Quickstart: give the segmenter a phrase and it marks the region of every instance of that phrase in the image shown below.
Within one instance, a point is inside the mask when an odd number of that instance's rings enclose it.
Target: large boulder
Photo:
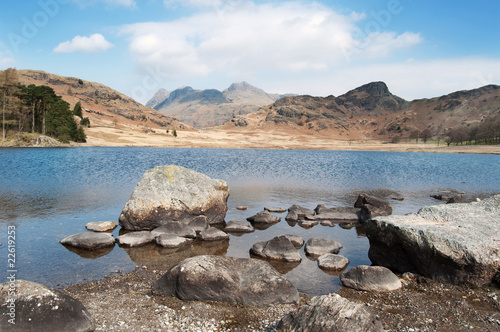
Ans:
[[[268,241],[262,241],[254,244],[250,250],[250,253],[261,258],[281,261],[290,262],[300,262],[302,258],[296,247],[297,243],[292,241],[289,236],[285,235],[281,235],[274,238]]]
[[[153,286],[153,295],[174,296],[184,300],[219,301],[259,306],[283,303],[298,303],[299,295],[297,289],[268,263],[260,260],[219,256],[196,256],[185,260],[177,264],[164,274]]]
[[[196,216],[205,215],[210,224],[223,223],[227,208],[227,201],[229,194],[228,184],[222,180],[213,179],[208,176],[180,166],[170,165],[168,166],[160,166],[145,172],[122,211],[119,220],[120,225],[127,230],[151,230],[175,220],[187,223]]]
[[[368,310],[365,305],[352,302],[336,294],[329,294],[327,295],[313,297],[309,302],[298,309],[286,315],[278,324],[278,330],[282,331],[299,332],[316,332],[347,331],[382,332],[383,328],[382,324],[375,315]]]
[[[494,278],[500,274],[500,249],[499,245],[500,233],[500,194],[479,202],[450,204],[425,207],[416,213],[400,216],[377,217],[363,223],[370,243],[369,258],[374,264],[388,267],[393,270],[401,272],[416,272],[422,275],[443,281],[454,283],[466,283],[479,286],[491,283]]]
[[[100,249],[114,246],[115,240],[110,233],[83,232],[77,234],[71,235],[59,241],[64,245],[87,250],[96,250]]]
[[[402,287],[400,279],[389,269],[381,266],[372,266],[360,265],[341,275],[340,280],[344,286],[358,290],[371,291],[391,291],[396,290]]]
[[[0,316],[0,331],[19,331],[25,332],[52,331],[56,332],[79,331],[83,332],[90,331],[94,331],[94,321],[86,309],[81,302],[60,291],[52,289],[40,284],[23,280],[13,280],[13,282],[7,282],[0,285],[0,310],[2,313]]]

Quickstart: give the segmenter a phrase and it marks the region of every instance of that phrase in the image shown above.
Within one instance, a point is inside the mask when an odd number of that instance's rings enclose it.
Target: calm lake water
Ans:
[[[16,226],[16,277],[42,283],[52,287],[62,287],[116,273],[131,271],[137,266],[158,266],[166,268],[187,257],[203,253],[249,258],[249,250],[254,243],[282,234],[294,234],[302,236],[306,240],[312,237],[330,238],[340,242],[345,247],[339,252],[351,261],[347,269],[362,264],[370,264],[367,254],[369,245],[361,227],[350,228],[317,226],[310,229],[290,226],[284,219],[287,214],[278,214],[283,221],[269,228],[240,236],[231,235],[229,241],[202,246],[198,243],[176,252],[151,245],[145,247],[128,249],[117,247],[96,253],[69,250],[57,242],[66,236],[85,231],[85,224],[91,221],[116,220],[136,185],[145,171],[160,165],[174,164],[190,168],[228,182],[231,192],[226,220],[243,220],[268,206],[288,208],[295,203],[314,210],[318,203],[330,207],[352,206],[359,192],[364,191],[379,193],[389,190],[397,191],[405,197],[404,201],[391,200],[395,215],[416,212],[421,206],[441,204],[429,194],[446,190],[464,191],[468,194],[488,195],[500,192],[500,156],[487,155],[340,151],[148,148],[88,148],[30,149],[0,149],[0,240],[1,282],[6,281],[8,270],[7,232],[9,226]],[[338,276],[326,273],[319,269],[316,262],[307,258],[301,248],[303,259],[299,265],[276,266],[301,292],[313,295],[331,293],[340,287]],[[248,211],[239,211],[234,208],[240,205],[248,206]],[[116,237],[119,232],[117,228],[112,234]]]

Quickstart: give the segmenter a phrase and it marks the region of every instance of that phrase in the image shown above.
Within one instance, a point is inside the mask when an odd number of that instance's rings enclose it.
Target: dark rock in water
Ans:
[[[272,224],[277,223],[281,221],[281,218],[276,216],[271,215],[268,211],[262,211],[260,212],[259,212],[255,215],[247,218],[247,221],[254,223]]]
[[[170,166],[160,166],[145,172],[125,206],[119,218],[120,225],[127,230],[150,230],[177,220],[187,222],[197,216],[206,215],[210,224],[223,223],[227,208],[227,201],[229,194],[229,188],[225,181],[213,179],[205,175],[180,166],[168,165]]]
[[[447,194],[434,194],[429,196],[438,200],[447,201],[451,199],[455,195]]]
[[[296,249],[299,249],[304,245],[305,241],[303,238],[297,235],[285,234],[287,235],[281,235],[281,236],[286,238],[293,244]]]
[[[17,287],[15,287],[16,296],[14,302],[11,301],[12,297],[9,293],[12,289],[10,281],[0,285],[0,309],[2,313],[0,316],[0,331],[17,331],[21,332],[36,331],[50,331],[56,332],[79,331],[83,332],[94,331],[95,327],[92,317],[81,302],[60,291],[52,289],[40,284],[23,280],[16,280]],[[8,322],[11,318],[14,323]]]
[[[346,257],[339,255],[328,253],[322,255],[318,257],[317,261],[320,268],[324,270],[334,271],[338,271],[342,270],[349,264],[349,260]]]
[[[360,220],[363,221],[370,219],[377,216],[386,216],[391,215],[393,210],[391,204],[384,200],[364,193],[363,193],[358,196],[358,198],[354,205],[355,208],[361,208],[360,214]]]
[[[118,236],[115,241],[120,245],[130,247],[135,247],[145,245],[154,241],[155,240],[155,236],[149,231],[141,231],[137,232],[133,232]]]
[[[469,203],[478,201],[478,198],[468,197],[464,195],[458,195],[450,198],[447,202],[447,204],[460,203]]]
[[[328,239],[312,238],[306,242],[305,247],[305,251],[307,255],[314,257],[318,257],[324,254],[329,253],[338,254],[342,246],[341,244],[336,241]]]
[[[338,221],[353,220],[357,221],[359,218],[359,213],[360,209],[353,207],[328,208],[323,205],[318,205],[315,209],[316,214],[313,216],[308,215],[304,218],[309,219],[322,221],[323,220],[336,220]]]
[[[368,310],[365,305],[354,303],[336,294],[329,294],[327,295],[313,297],[309,302],[296,310],[286,315],[278,324],[278,330],[282,331],[299,332],[317,332],[348,331],[380,332],[384,331],[382,324],[375,315]]]
[[[152,234],[155,238],[162,234],[166,234],[175,235],[188,238],[196,238],[197,233],[193,228],[189,226],[182,222],[177,221],[173,221],[167,224],[156,228],[151,231]]]
[[[402,201],[404,200],[404,196],[401,194],[396,192],[392,192],[389,196],[391,199],[395,200]]]
[[[229,238],[228,234],[214,227],[209,227],[209,228],[201,232],[198,236],[198,238],[204,241],[216,241],[223,240]]]
[[[309,229],[319,224],[319,222],[318,220],[304,219],[299,219],[297,223],[300,227],[307,229]]]
[[[110,233],[83,232],[69,236],[59,241],[61,244],[87,250],[95,250],[113,246],[115,245],[115,240]]]
[[[288,222],[298,222],[299,219],[304,219],[308,217],[314,216],[315,212],[312,210],[303,207],[298,205],[293,205],[288,209],[288,213],[285,219]]]
[[[396,290],[402,287],[401,281],[399,279],[392,271],[387,268],[380,266],[372,266],[360,265],[341,275],[340,280],[344,286],[358,290],[371,291],[391,291]]]
[[[441,204],[436,206],[424,207],[417,212],[402,216],[395,216],[377,217],[364,223],[365,231],[370,242],[369,257],[374,264],[388,267],[398,272],[416,272],[421,275],[442,281],[453,283],[466,283],[479,286],[490,284],[500,269],[500,254],[498,238],[500,240],[500,194],[478,202],[459,204]]]
[[[193,241],[194,240],[175,235],[167,234],[160,234],[156,239],[156,244],[157,244],[165,248],[178,248],[183,246]]]
[[[90,231],[99,232],[108,232],[113,230],[119,225],[114,221],[103,221],[99,222],[90,222],[86,224],[86,229]]]
[[[219,256],[198,256],[184,260],[174,266],[153,285],[153,295],[175,296],[183,300],[216,301],[221,301],[233,303],[241,303],[247,305],[262,306],[283,303],[297,303],[299,299],[298,291],[289,281],[282,276],[270,265],[264,261],[253,259],[236,258]]]
[[[283,208],[277,207],[264,207],[264,210],[269,212],[276,213],[283,213],[287,211],[288,210]]]
[[[290,262],[300,262],[301,258],[300,254],[295,246],[287,236],[278,236],[268,241],[264,241],[254,244],[250,250],[250,253],[257,256],[265,259],[269,259]]]
[[[225,227],[224,231],[226,232],[243,233],[250,233],[255,231],[255,229],[250,225],[243,221],[236,221],[232,220],[234,221],[229,221]]]

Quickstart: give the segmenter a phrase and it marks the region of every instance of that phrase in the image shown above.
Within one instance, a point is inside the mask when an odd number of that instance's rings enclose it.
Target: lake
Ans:
[[[166,268],[187,257],[204,253],[241,257],[249,257],[249,250],[254,243],[282,234],[300,235],[306,240],[313,237],[331,238],[343,244],[340,253],[351,261],[347,269],[362,264],[370,264],[367,254],[369,246],[362,227],[328,227],[319,225],[309,229],[291,226],[284,220],[286,214],[276,214],[283,220],[267,229],[240,236],[231,235],[228,242],[205,244],[196,243],[176,252],[151,245],[139,248],[123,248],[116,246],[107,251],[97,253],[68,250],[58,242],[66,236],[85,231],[85,224],[91,221],[118,220],[121,211],[144,172],[159,165],[176,164],[228,182],[231,191],[226,220],[245,220],[267,206],[287,208],[296,203],[313,210],[319,203],[330,207],[352,206],[361,190],[381,195],[392,190],[404,195],[404,201],[390,200],[396,214],[415,212],[422,206],[442,204],[429,194],[450,190],[477,195],[489,195],[500,192],[500,155],[486,155],[342,151],[215,149],[171,148],[118,148],[87,147],[83,148],[17,148],[0,149],[0,258],[4,262],[0,273],[1,283],[8,280],[8,230],[15,228],[16,277],[58,288],[85,281],[99,279],[107,275],[131,271],[138,266]],[[338,276],[324,272],[318,268],[316,262],[306,257],[302,247],[300,251],[303,258],[301,264],[276,266],[301,292],[313,295],[325,294],[338,290],[340,283]],[[236,210],[241,205],[249,207],[246,211]],[[119,228],[112,233],[116,237],[119,233]]]

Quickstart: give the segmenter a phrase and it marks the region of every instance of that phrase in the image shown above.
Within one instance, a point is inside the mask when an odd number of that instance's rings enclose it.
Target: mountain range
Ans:
[[[228,88],[222,91],[214,89],[196,90],[189,86],[181,87],[171,92],[164,89],[159,89],[151,99],[145,105],[155,109],[166,115],[175,117],[181,121],[196,128],[202,128],[220,125],[228,121],[237,116],[247,114],[256,111],[262,106],[270,104],[279,99],[294,94],[288,94],[284,95],[268,93],[246,82],[232,83]]]

